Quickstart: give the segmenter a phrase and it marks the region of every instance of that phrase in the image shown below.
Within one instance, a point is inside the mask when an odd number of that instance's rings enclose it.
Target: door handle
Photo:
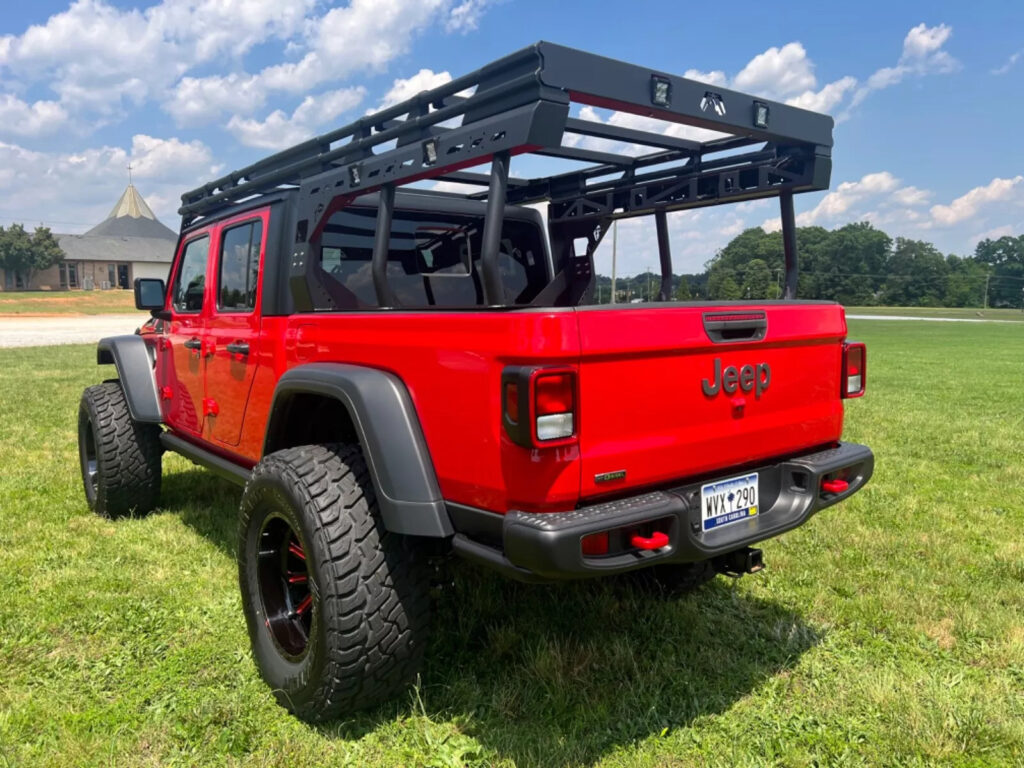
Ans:
[[[201,340],[197,337],[194,337],[185,341],[183,344],[184,347],[191,350],[200,350],[202,346]]]
[[[233,343],[230,343],[225,346],[226,351],[231,354],[236,354],[246,356],[249,354],[249,344],[244,342],[237,342]]]

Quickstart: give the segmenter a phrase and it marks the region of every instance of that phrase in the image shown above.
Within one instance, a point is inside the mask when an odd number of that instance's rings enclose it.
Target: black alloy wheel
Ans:
[[[305,550],[297,534],[283,517],[272,515],[266,518],[260,534],[257,571],[259,590],[267,627],[280,653],[290,661],[299,661],[305,656],[318,611],[309,579]]]

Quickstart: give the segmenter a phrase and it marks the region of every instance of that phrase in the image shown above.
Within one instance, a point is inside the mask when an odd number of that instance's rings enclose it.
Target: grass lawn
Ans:
[[[846,310],[849,315],[883,315],[921,317],[1009,320],[1010,321],[1024,322],[1024,313],[1019,309],[1001,309],[925,307],[881,307],[877,306],[863,307],[847,306]]]
[[[233,563],[234,515],[240,492],[173,456],[166,457],[163,509],[145,519],[109,522],[90,515],[83,500],[75,446],[77,399],[82,388],[103,378],[91,347],[0,350],[0,765],[356,765],[645,766],[1022,765],[1024,755],[1024,330],[1017,326],[853,321],[850,334],[869,343],[869,394],[848,406],[846,437],[872,445],[878,458],[875,478],[863,493],[765,546],[766,572],[737,581],[718,579],[697,595],[675,601],[651,597],[624,583],[577,583],[548,588],[513,584],[461,563],[454,568],[454,587],[436,604],[435,631],[421,685],[407,698],[347,721],[315,728],[287,716],[258,678],[248,649]]]
[[[64,291],[0,292],[0,315],[53,314],[82,314],[89,315],[115,313],[137,313],[134,303],[134,292],[127,290]]]

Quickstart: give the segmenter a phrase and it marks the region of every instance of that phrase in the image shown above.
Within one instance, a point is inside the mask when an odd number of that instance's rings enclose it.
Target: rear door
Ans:
[[[840,391],[841,343],[847,333],[842,308],[835,304],[788,303],[717,307],[640,305],[621,309],[582,308],[578,311],[581,351],[580,378],[580,445],[582,460],[581,496],[595,496],[702,475],[738,474],[736,468],[838,441],[842,426]]]
[[[216,254],[211,274],[215,275],[212,299],[205,335],[206,378],[205,387],[208,412],[205,433],[207,439],[228,446],[237,446],[240,440],[243,419],[259,356],[261,278],[269,211],[263,210],[229,220],[218,227],[215,240]]]
[[[169,297],[170,322],[166,325],[169,329],[158,343],[158,352],[161,356],[160,375],[161,394],[166,408],[165,417],[168,424],[175,428],[199,436],[202,430],[204,417],[203,407],[205,366],[202,351],[202,341],[208,304],[208,275],[210,271],[210,247],[212,238],[210,230],[202,230],[188,236],[181,244]]]

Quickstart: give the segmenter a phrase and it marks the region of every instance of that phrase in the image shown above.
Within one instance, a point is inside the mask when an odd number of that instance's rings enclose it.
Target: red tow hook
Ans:
[[[668,545],[669,541],[668,535],[662,532],[655,532],[649,537],[644,537],[636,534],[631,537],[630,542],[633,547],[644,550],[652,550],[659,549]]]
[[[822,482],[822,490],[826,492],[836,494],[845,492],[849,488],[849,484],[846,480],[838,479],[827,480]]]

